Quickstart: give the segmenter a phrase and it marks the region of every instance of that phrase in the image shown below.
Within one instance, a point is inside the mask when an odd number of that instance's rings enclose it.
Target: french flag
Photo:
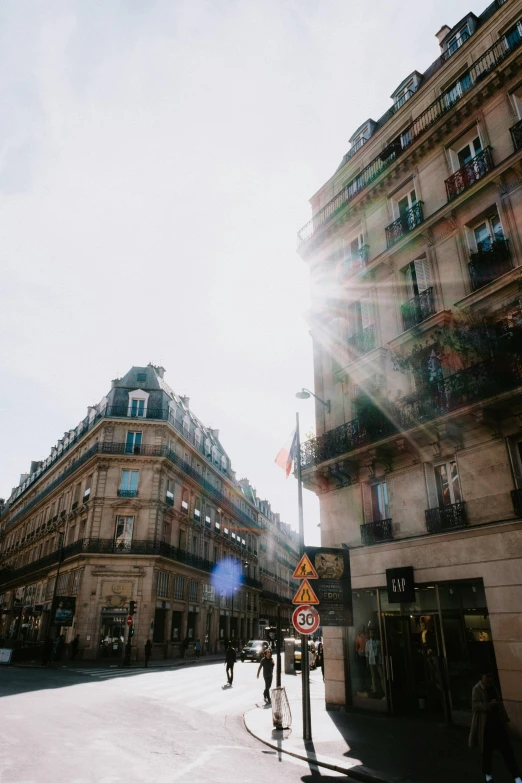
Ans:
[[[296,450],[297,438],[297,431],[295,428],[282,449],[279,452],[274,462],[285,471],[287,479],[291,473]]]

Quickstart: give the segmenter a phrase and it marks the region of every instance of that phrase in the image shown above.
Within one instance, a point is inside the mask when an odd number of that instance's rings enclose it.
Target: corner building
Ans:
[[[331,412],[316,402],[316,438],[302,444],[301,460],[305,485],[320,496],[322,545],[350,548],[354,615],[354,628],[325,629],[326,701],[399,714],[437,714],[456,721],[470,721],[472,687],[485,667],[496,670],[507,709],[514,725],[522,732],[522,436],[520,427],[522,408],[522,265],[522,1],[498,0],[478,16],[471,14],[436,33],[441,54],[424,73],[414,71],[393,91],[391,108],[377,121],[369,119],[358,128],[337,171],[311,199],[313,218],[298,234],[299,251],[310,270],[312,294],[311,326],[317,396],[331,403]],[[387,570],[413,568],[414,599],[396,603],[387,588]]]
[[[74,429],[66,432],[46,460],[32,463],[29,474],[23,474],[1,514],[0,634],[13,644],[41,642],[48,632],[54,637],[59,630],[51,624],[52,596],[76,598],[73,626],[64,630],[68,642],[78,633],[83,658],[121,660],[130,600],[135,601],[133,656],[143,657],[143,646],[150,637],[155,658],[181,655],[183,641],[188,639],[190,655],[198,637],[207,653],[221,650],[226,639],[241,640],[259,636],[259,609],[263,586],[259,566],[259,537],[264,529],[257,505],[243,492],[216,430],[204,426],[191,410],[189,398],[176,395],[164,381],[164,368],[150,365],[131,369],[96,406],[89,407],[86,418]],[[211,574],[221,562],[228,564],[220,586],[212,582]]]

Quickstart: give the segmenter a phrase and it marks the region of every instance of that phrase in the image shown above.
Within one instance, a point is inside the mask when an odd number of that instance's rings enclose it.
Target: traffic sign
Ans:
[[[293,579],[317,579],[318,575],[309,558],[306,554],[303,554],[293,574]]]
[[[313,590],[309,582],[305,579],[301,584],[298,589],[293,599],[292,604],[319,604],[319,600]]]
[[[132,616],[129,615],[127,618],[126,622],[127,626],[132,626],[133,624],[133,620]]]
[[[318,611],[313,606],[307,605],[297,606],[292,615],[292,622],[294,627],[298,633],[307,634],[311,634],[315,632],[319,626],[320,622],[320,617]]]

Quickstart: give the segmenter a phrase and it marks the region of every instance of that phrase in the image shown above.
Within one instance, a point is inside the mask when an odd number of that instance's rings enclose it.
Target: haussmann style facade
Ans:
[[[514,726],[522,726],[522,1],[498,0],[478,16],[471,14],[436,33],[441,53],[425,73],[414,71],[394,90],[391,107],[377,123],[370,118],[358,128],[337,171],[311,200],[313,218],[299,233],[299,252],[310,269],[312,289],[311,331],[314,347],[315,391],[332,409],[316,403],[317,437],[303,444],[301,456],[305,485],[320,495],[323,546],[349,547],[351,557],[354,627],[324,630],[327,702],[401,714],[436,714],[464,722],[470,719],[471,689],[485,667],[497,671],[505,704]],[[413,594],[399,602],[393,589],[410,581]],[[406,582],[386,583],[395,574]]]
[[[86,418],[73,430],[66,432],[46,460],[33,463],[4,506],[0,517],[0,635],[8,646],[27,646],[26,654],[34,655],[29,646],[61,632],[68,643],[79,633],[81,655],[86,659],[105,659],[117,662],[122,659],[130,601],[135,601],[134,629],[132,657],[143,657],[143,646],[149,637],[153,643],[153,657],[169,657],[193,653],[195,640],[200,639],[205,653],[222,650],[227,639],[236,641],[259,637],[267,611],[262,601],[289,603],[289,575],[275,585],[261,573],[277,567],[266,563],[259,541],[297,564],[295,534],[285,537],[286,549],[278,546],[272,535],[285,527],[245,479],[238,483],[217,431],[204,426],[190,409],[189,398],[176,395],[164,381],[164,368],[150,365],[132,368],[97,405],[89,408]],[[61,629],[53,620],[53,600],[73,608],[72,624]]]

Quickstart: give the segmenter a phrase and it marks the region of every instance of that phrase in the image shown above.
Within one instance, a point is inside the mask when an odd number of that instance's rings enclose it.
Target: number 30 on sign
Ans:
[[[307,634],[311,634],[316,631],[320,623],[320,617],[318,612],[313,606],[307,605],[299,605],[294,611],[292,617],[292,622],[294,627],[298,633]]]

